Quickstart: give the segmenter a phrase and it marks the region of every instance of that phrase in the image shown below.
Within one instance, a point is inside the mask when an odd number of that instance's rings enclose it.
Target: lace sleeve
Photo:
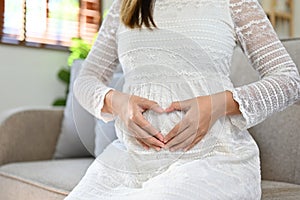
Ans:
[[[300,80],[299,73],[296,66],[278,38],[262,8],[256,0],[230,0],[231,15],[235,26],[235,32],[243,50],[248,59],[251,63],[253,68],[260,74],[260,80],[250,84],[235,88],[231,91],[235,100],[238,102],[240,110],[242,114],[229,116],[231,122],[241,130],[249,128],[259,123],[276,111],[280,111],[292,104],[300,97]]]
[[[105,121],[106,122],[112,120],[113,116],[109,114],[101,112],[104,102],[104,97],[112,88],[107,86],[108,83],[112,78],[113,73],[117,67],[118,63],[119,63],[118,59],[117,50],[116,33],[120,22],[119,18],[120,0],[114,0],[113,4],[110,9],[99,31],[98,36],[90,52],[85,60],[83,64],[80,72],[74,83],[73,91],[75,96],[81,105],[89,112],[97,118]]]

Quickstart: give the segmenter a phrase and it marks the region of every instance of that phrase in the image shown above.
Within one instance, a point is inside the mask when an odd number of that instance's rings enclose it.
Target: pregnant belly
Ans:
[[[144,118],[148,121],[149,121],[151,125],[163,134],[164,136],[168,134],[176,124],[180,122],[183,118],[185,114],[183,111],[175,111],[171,113],[164,113],[160,114],[155,112],[151,110],[147,110],[147,111],[143,113]]]
[[[133,85],[127,88],[127,93],[142,97],[156,102],[164,109],[170,106],[172,102],[176,101],[180,101],[192,98],[201,95],[205,94],[205,91],[201,90],[201,86],[197,86],[197,90],[193,89],[192,85],[188,82],[178,83],[157,83],[152,82],[139,85]],[[171,113],[158,113],[152,110],[148,110],[143,113],[144,118],[148,121],[159,131],[164,135],[168,134],[171,129],[178,123],[182,120],[185,114],[183,111],[175,111]]]
[[[224,146],[227,137],[226,134],[227,127],[224,119],[216,121],[204,138],[193,148],[187,152],[178,151],[172,152],[162,149],[159,153],[152,149],[148,150],[150,151],[144,149],[136,139],[131,131],[129,131],[121,120],[117,117],[115,124],[117,136],[120,140],[130,152],[134,152],[138,159],[145,161],[150,159],[157,159],[161,160],[162,157],[173,160],[179,158],[198,158],[209,155],[214,149],[218,149],[218,151],[225,153],[229,152],[228,148]],[[161,82],[156,82],[150,79],[142,83],[138,83],[128,84],[131,82],[124,83],[123,92],[146,98],[147,99],[155,101],[164,109],[168,107],[173,101],[181,101],[193,98],[198,96],[202,96],[215,93],[224,90],[218,82],[204,82],[200,80],[179,81],[181,80],[179,79],[175,82],[168,82],[161,80]],[[167,135],[174,126],[180,122],[185,117],[185,112],[181,111],[175,111],[171,113],[166,113],[160,114],[150,110],[148,110],[143,113],[144,118],[150,122],[154,128],[161,132],[163,136]],[[210,83],[208,87],[206,83]]]
[[[150,110],[148,110],[143,113],[143,117],[158,131],[164,136],[166,136],[172,129],[178,123],[182,120],[185,114],[183,111],[175,111],[171,113],[158,113],[154,111]],[[137,145],[138,146],[140,147],[140,145],[136,140],[134,134],[129,130],[127,128],[120,118],[117,118],[115,124],[116,132],[119,139],[124,142],[125,146],[130,149]]]
[[[171,84],[163,83],[150,83],[135,85],[125,86],[125,89],[123,89],[123,92],[131,94],[145,98],[156,102],[164,109],[168,107],[172,102],[176,101],[180,101],[192,98],[198,95],[204,95],[205,91],[198,89],[196,94],[189,83],[180,84],[178,83]],[[175,111],[171,113],[163,113],[161,114],[151,110],[148,110],[143,113],[144,118],[157,130],[164,136],[168,134],[172,129],[178,123],[182,120],[186,113],[182,111]],[[117,119],[115,124],[116,128],[116,132],[119,139],[124,142],[125,146],[130,149],[138,148],[140,151],[140,144],[138,143],[133,135],[133,133],[128,130],[120,119]]]

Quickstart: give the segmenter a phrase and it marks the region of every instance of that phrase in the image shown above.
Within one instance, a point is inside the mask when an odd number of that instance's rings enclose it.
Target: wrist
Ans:
[[[211,106],[212,108],[212,115],[217,119],[226,115],[226,93],[224,92],[220,92],[212,95],[210,95]]]
[[[239,108],[239,104],[234,100],[232,92],[226,90],[226,91],[213,94],[214,95],[210,95],[211,106],[212,114],[215,118],[223,117],[223,116],[239,114],[240,112]]]
[[[111,90],[108,92],[106,94],[104,98],[104,106],[103,104],[102,112],[113,114],[113,110],[112,101],[115,90],[111,89],[113,90]]]
[[[226,113],[224,114],[229,115],[231,115],[240,114],[239,105],[234,99],[233,96],[232,92],[228,91],[224,91],[224,92],[226,95]]]

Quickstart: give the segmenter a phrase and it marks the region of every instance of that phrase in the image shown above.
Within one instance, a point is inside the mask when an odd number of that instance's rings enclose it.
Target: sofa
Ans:
[[[64,198],[80,180],[89,166],[94,161],[93,157],[84,157],[57,159],[53,159],[53,156],[59,136],[63,119],[64,107],[28,107],[24,108],[17,108],[1,114],[0,122],[0,200],[59,200]],[[261,123],[249,129],[249,131],[259,146],[261,160],[262,182],[262,200],[293,200],[300,199],[300,103],[297,102],[285,110],[274,114]],[[252,69],[243,53],[238,46],[235,50],[232,62],[231,77],[236,86],[252,82],[258,79],[258,74]],[[300,39],[291,39],[282,41],[299,68],[300,65]]]

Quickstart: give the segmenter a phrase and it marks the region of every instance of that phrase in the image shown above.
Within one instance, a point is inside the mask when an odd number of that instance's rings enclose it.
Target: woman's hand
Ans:
[[[237,105],[232,102],[226,102],[230,101],[230,92],[226,91],[225,92],[217,93],[212,95],[206,96],[202,96],[187,100],[178,102],[173,102],[164,112],[172,112],[176,110],[180,111],[184,111],[186,113],[183,119],[166,135],[164,140],[166,149],[170,149],[170,151],[175,151],[181,149],[185,151],[189,150],[193,147],[206,135],[210,128],[215,122],[219,117],[224,116],[227,112],[226,107],[231,104],[235,106]]]
[[[152,110],[158,113],[163,113],[164,111],[156,102],[140,97],[133,95],[126,94],[118,91],[111,90],[107,94],[105,98],[105,103],[102,112],[107,112],[120,117],[120,118],[125,124],[127,128],[133,135],[140,144],[146,149],[153,148],[158,151],[165,146],[163,142],[164,138],[162,134],[157,130],[143,117],[143,113],[147,110]]]

